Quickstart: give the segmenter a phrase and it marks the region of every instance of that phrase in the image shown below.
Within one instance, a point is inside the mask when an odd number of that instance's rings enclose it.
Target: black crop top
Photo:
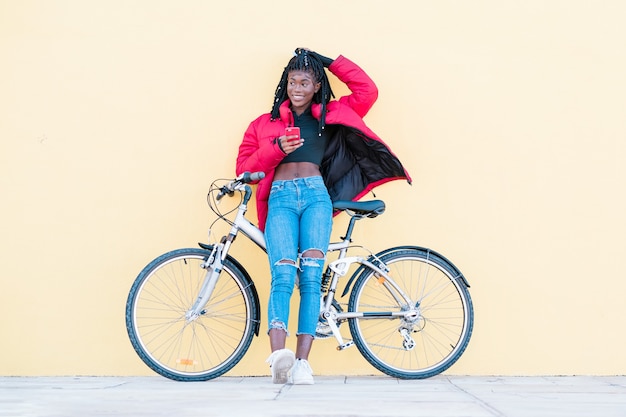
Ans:
[[[310,162],[320,166],[326,148],[328,143],[328,139],[330,135],[328,131],[329,126],[326,126],[321,135],[319,135],[319,121],[314,118],[309,107],[304,113],[299,116],[293,113],[294,121],[294,126],[300,127],[300,134],[304,141],[302,146],[295,151],[287,155],[280,163],[297,162]]]

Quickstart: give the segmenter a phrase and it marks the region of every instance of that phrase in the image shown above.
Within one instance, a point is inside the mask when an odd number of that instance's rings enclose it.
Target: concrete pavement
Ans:
[[[557,417],[614,417],[626,417],[626,376],[606,377],[579,376],[575,377],[500,377],[444,376],[440,375],[429,379],[406,381],[383,376],[316,376],[314,386],[273,385],[269,377],[223,377],[200,383],[175,382],[158,376],[150,377],[0,377],[0,417],[30,417],[173,416],[177,417],[248,416],[326,416],[339,417],[374,416],[378,417],[429,416],[478,417]]]

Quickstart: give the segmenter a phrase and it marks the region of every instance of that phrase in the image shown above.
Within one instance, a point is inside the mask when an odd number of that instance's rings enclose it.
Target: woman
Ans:
[[[258,184],[256,195],[259,226],[264,230],[272,278],[268,312],[270,345],[272,353],[268,359],[274,383],[286,383],[291,375],[292,384],[314,384],[308,360],[319,316],[321,276],[332,225],[332,200],[356,200],[378,185],[394,179],[411,179],[397,158],[388,148],[364,123],[362,119],[377,99],[378,90],[373,82],[361,68],[343,56],[334,60],[300,47],[285,68],[276,90],[272,111],[260,116],[249,125],[239,149],[236,166],[237,173],[263,171],[267,175]],[[297,279],[300,294],[296,354],[285,348],[288,325],[290,299]],[[332,101],[333,94],[324,68],[326,68],[349,87],[351,94]],[[300,136],[286,133],[286,127],[300,128]]]

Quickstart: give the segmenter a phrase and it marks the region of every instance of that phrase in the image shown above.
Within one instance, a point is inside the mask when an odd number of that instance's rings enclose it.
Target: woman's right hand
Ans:
[[[299,135],[284,135],[277,138],[277,141],[281,149],[285,154],[289,154],[293,152],[304,144],[304,139],[299,139]]]

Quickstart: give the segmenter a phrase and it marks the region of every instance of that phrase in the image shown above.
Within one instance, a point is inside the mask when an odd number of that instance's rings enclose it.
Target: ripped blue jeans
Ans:
[[[272,278],[268,309],[269,330],[277,328],[287,331],[290,309],[290,300],[298,277],[300,297],[297,334],[315,335],[320,309],[320,288],[325,256],[329,243],[332,225],[332,204],[322,177],[317,176],[286,180],[273,181],[269,199],[268,214],[265,230],[265,237]],[[313,257],[311,253],[321,257]],[[308,257],[303,255],[308,251]]]

